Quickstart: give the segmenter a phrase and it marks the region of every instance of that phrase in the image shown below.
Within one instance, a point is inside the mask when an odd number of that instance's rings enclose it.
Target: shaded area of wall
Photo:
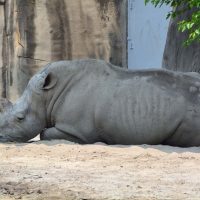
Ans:
[[[189,19],[193,11],[191,10],[190,10],[179,16],[175,19],[172,19],[169,26],[166,44],[164,53],[163,58],[163,65],[162,63],[163,68],[166,68],[171,70],[180,71],[185,71],[183,72],[191,71],[200,72],[200,43],[194,43],[191,45],[187,47],[183,45],[183,42],[187,39],[188,35],[186,32],[182,33],[178,31],[177,26],[177,24],[180,20]]]
[[[4,44],[3,45],[4,40],[3,40],[5,32],[4,27],[4,7],[1,3],[1,0],[0,2],[0,31],[1,29],[0,34],[0,75],[1,73],[0,78],[0,95],[2,96],[6,96],[5,92],[3,88],[5,87],[6,78],[6,74],[5,67],[3,64],[3,51],[2,51]]]
[[[0,20],[0,26],[4,27],[4,36],[0,35],[3,39],[0,44],[3,50],[3,63],[0,63],[2,67],[2,79],[0,79],[2,87],[1,91],[1,95],[14,101],[22,93],[27,84],[30,77],[46,64],[52,61],[67,59],[94,58],[103,59],[121,67],[126,67],[126,6],[127,0],[75,0],[61,0],[57,1],[53,0],[33,0],[29,1],[19,0],[6,0],[4,6],[0,6],[0,15],[4,16]],[[5,15],[5,20],[2,19]]]

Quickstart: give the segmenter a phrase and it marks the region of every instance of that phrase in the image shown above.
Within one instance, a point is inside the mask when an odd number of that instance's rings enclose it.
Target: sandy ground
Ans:
[[[182,200],[187,199],[200,199],[200,148],[187,148],[187,149],[164,146],[107,146],[103,144],[87,145],[81,145],[69,144],[64,141],[54,141],[50,142],[37,142],[25,144],[0,144],[0,199],[4,200],[17,199],[46,199],[50,200],[59,199],[80,199],[84,200],[89,199],[123,199],[127,200],[132,199],[150,200],[165,199],[178,199]]]

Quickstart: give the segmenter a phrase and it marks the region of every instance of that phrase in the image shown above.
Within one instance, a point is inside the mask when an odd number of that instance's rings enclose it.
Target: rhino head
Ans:
[[[25,142],[33,138],[39,134],[46,126],[46,110],[45,101],[46,103],[45,94],[45,90],[48,90],[55,86],[56,82],[56,79],[53,79],[51,74],[48,74],[44,72],[43,73],[37,74],[29,81],[28,85],[23,94],[16,102],[17,103],[13,104],[6,99],[1,99],[0,102],[0,142]]]

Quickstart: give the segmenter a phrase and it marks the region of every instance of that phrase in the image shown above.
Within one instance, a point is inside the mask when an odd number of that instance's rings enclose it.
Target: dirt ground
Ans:
[[[37,199],[41,200],[46,199],[50,200],[63,199],[71,200],[74,199],[80,199],[84,200],[89,199],[121,199],[128,200],[132,199],[141,200],[187,199],[200,199],[200,148],[178,148],[166,146],[150,146],[146,145],[140,146],[108,146],[103,144],[87,145],[80,145],[70,144],[65,141],[52,141],[50,142],[38,142],[22,144],[0,144],[0,199],[4,200],[19,199]]]

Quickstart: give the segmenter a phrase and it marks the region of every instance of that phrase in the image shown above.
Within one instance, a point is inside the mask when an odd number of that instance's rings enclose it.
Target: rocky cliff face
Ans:
[[[61,0],[57,1],[53,0],[4,0],[0,0],[0,48],[2,59],[0,59],[1,71],[1,76],[0,80],[1,84],[1,96],[15,100],[24,90],[30,77],[46,64],[52,61],[67,59],[90,58],[94,58],[103,59],[119,66],[126,67],[126,0]]]
[[[171,20],[168,32],[167,38],[166,45],[163,58],[163,67],[169,69],[177,71],[191,71],[200,72],[200,43],[194,43],[191,45],[187,47],[183,45],[183,42],[187,39],[188,35],[186,32],[182,33],[178,31],[177,24],[178,21],[190,18],[191,14],[192,14],[192,10],[184,13],[176,18]]]

